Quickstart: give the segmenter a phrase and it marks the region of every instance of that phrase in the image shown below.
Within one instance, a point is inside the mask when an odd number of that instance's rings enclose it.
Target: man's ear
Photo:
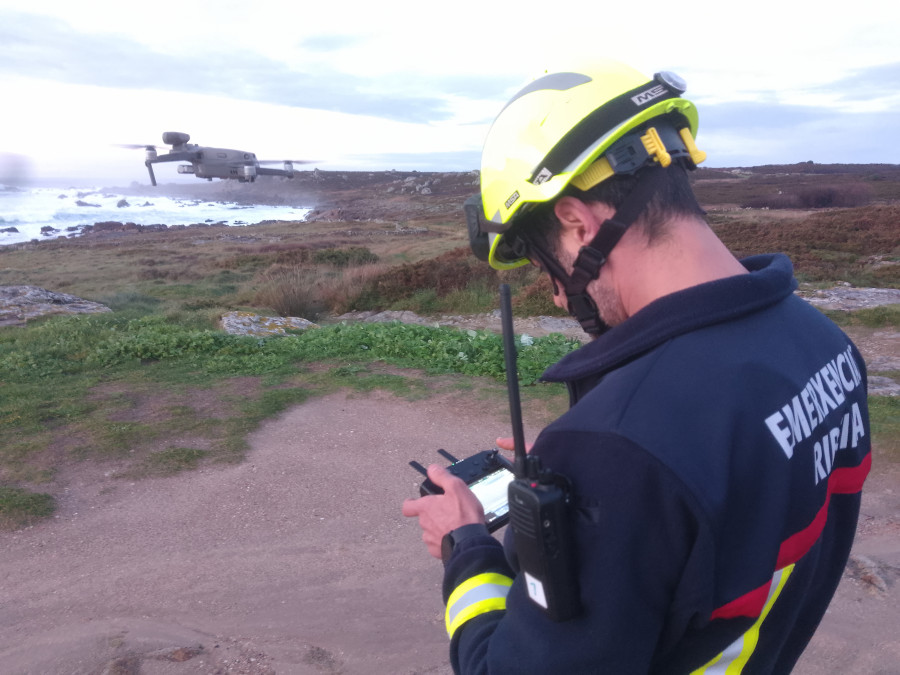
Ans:
[[[613,208],[603,203],[595,202],[586,203],[575,197],[569,196],[562,196],[554,205],[554,212],[563,227],[563,236],[575,236],[579,241],[580,245],[585,245],[593,239],[602,223],[616,212]]]

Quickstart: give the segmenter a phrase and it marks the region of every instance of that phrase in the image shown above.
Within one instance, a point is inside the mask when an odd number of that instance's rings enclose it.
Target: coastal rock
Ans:
[[[223,315],[220,322],[223,330],[229,334],[260,336],[285,335],[290,330],[304,330],[319,327],[314,323],[300,317],[279,317],[263,316],[249,312],[234,311]]]
[[[126,198],[122,198],[117,202],[117,206],[118,208],[129,207],[130,205]]]
[[[162,224],[152,224],[142,225],[131,222],[109,221],[103,221],[88,225],[83,226],[81,230],[83,235],[99,235],[113,233],[132,233],[154,231],[163,231],[169,229],[169,226]],[[178,226],[172,226],[173,229]]]
[[[95,223],[89,228],[85,227],[86,232],[89,229],[93,232],[112,232],[135,231],[140,231],[142,227],[132,222],[124,223],[116,221],[104,221]]]
[[[806,292],[802,294],[809,303],[823,310],[850,310],[894,304],[900,304],[900,289],[882,288],[855,288],[848,285],[825,289],[816,290],[810,293]]]
[[[882,376],[869,375],[867,379],[868,383],[868,394],[874,396],[900,396],[900,384],[888,377]]]
[[[34,286],[2,286],[0,290],[0,326],[23,325],[30,319],[53,314],[74,314],[110,312],[110,308],[102,304],[90,301],[68,294],[58,293]]]

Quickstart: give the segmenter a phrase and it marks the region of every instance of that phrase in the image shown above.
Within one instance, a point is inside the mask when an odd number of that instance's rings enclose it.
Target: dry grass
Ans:
[[[803,213],[798,218],[789,218],[769,212],[755,212],[749,217],[743,212],[712,214],[710,220],[719,237],[739,256],[775,251],[780,251],[790,255],[799,276],[808,281],[846,281],[858,286],[900,288],[900,240],[897,235],[900,218],[900,205],[880,205],[853,209],[833,209]]]
[[[322,288],[324,304],[335,314],[342,314],[355,308],[355,303],[376,280],[389,272],[389,266],[383,263],[377,263],[345,269],[327,285]]]
[[[139,307],[180,317],[201,310],[210,321],[231,308],[270,311],[292,315],[396,307],[408,299],[430,292],[436,310],[470,292],[475,297],[504,280],[512,284],[517,312],[554,314],[547,284],[542,285],[532,269],[497,274],[470,255],[460,202],[473,188],[471,176],[459,176],[454,188],[445,177],[441,185],[448,194],[431,199],[379,191],[405,177],[363,175],[356,189],[342,175],[328,175],[335,203],[351,218],[366,216],[378,220],[357,220],[269,223],[242,228],[200,227],[166,231],[99,235],[0,248],[0,285],[32,284],[114,304],[116,309]],[[739,209],[736,205],[754,195],[796,191],[812,186],[865,184],[876,191],[876,198],[900,185],[900,178],[879,166],[864,174],[810,174],[810,166],[766,172],[746,171],[739,176],[723,171],[706,171],[693,183],[715,229],[738,256],[781,250],[791,255],[801,279],[824,282],[843,280],[859,285],[899,287],[897,234],[900,206],[892,204],[849,209]],[[355,249],[370,254],[377,264],[342,263]],[[484,307],[471,306],[471,311],[486,311]]]

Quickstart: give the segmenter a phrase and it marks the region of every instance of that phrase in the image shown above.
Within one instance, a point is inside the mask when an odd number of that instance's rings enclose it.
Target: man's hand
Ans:
[[[405,500],[402,507],[403,516],[419,518],[419,524],[423,531],[422,538],[426,545],[430,554],[436,558],[441,560],[441,545],[443,537],[452,530],[468,524],[485,523],[485,517],[482,505],[464,482],[441,466],[434,464],[428,467],[428,478],[436,485],[445,490],[443,495],[430,495],[416,499]]]
[[[496,439],[496,443],[497,447],[503,450],[508,451],[514,451],[514,437],[501,437]],[[526,453],[529,453],[534,444],[532,443],[526,443],[525,445]]]

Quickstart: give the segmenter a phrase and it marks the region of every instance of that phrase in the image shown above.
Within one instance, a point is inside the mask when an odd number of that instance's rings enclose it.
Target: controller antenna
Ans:
[[[517,366],[517,356],[513,324],[510,288],[508,284],[500,284],[500,290],[502,331],[508,394],[515,453],[514,464],[514,475],[518,478],[525,478],[527,472],[526,467],[527,463],[518,379]]]

